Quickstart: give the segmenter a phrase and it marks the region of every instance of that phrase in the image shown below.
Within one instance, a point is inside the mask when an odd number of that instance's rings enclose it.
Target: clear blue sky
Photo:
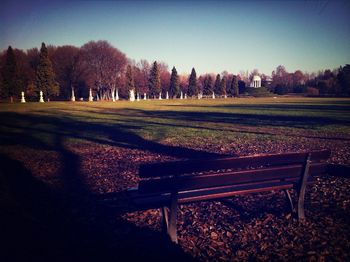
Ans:
[[[192,67],[196,68],[197,73],[213,72],[220,73],[224,70],[234,73],[244,70],[252,70],[256,68],[261,72],[269,74],[280,64],[284,65],[289,72],[298,69],[309,72],[328,68],[332,69],[350,62],[350,1],[210,1],[55,1],[29,1],[6,0],[1,4],[0,17],[0,49],[4,50],[10,45],[16,48],[24,49],[39,47],[43,41],[47,44],[58,45],[71,44],[79,47],[90,40],[106,40],[126,54],[129,58],[137,60],[141,59],[165,61],[171,69],[174,64],[180,73],[189,73]]]

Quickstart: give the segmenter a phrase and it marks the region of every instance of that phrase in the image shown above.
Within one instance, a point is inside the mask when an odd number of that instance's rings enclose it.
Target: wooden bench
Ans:
[[[313,182],[312,176],[325,174],[327,170],[326,160],[330,157],[330,150],[319,151],[296,153],[272,154],[257,155],[242,157],[166,162],[141,165],[139,171],[140,181],[138,187],[127,191],[134,205],[140,209],[161,208],[163,226],[172,241],[177,242],[177,233],[176,226],[178,205],[200,201],[217,200],[231,197],[235,195],[275,190],[284,190],[292,211],[294,208],[292,198],[288,190],[293,189],[297,192],[297,200],[296,213],[299,219],[305,219],[304,208],[304,200],[306,185]]]

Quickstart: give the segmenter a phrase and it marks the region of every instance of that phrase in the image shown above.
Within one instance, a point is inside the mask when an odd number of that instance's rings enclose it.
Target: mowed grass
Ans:
[[[134,102],[125,101],[111,102],[61,102],[14,104],[0,104],[1,128],[1,139],[5,141],[14,136],[29,136],[46,143],[54,143],[56,132],[70,141],[81,142],[88,140],[104,142],[115,142],[115,137],[119,137],[119,143],[133,144],[132,139],[140,138],[161,143],[168,142],[179,144],[184,143],[202,144],[210,141],[220,143],[227,143],[234,140],[255,138],[272,140],[279,139],[281,135],[305,133],[338,137],[348,137],[350,129],[350,99],[322,98],[259,98],[184,100],[153,100]]]

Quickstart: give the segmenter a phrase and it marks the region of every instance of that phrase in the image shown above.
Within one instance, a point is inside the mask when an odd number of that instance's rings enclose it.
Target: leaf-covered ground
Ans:
[[[350,260],[350,189],[349,178],[333,177],[320,177],[315,184],[307,189],[306,204],[306,222],[300,223],[289,213],[283,192],[273,192],[238,196],[223,202],[204,202],[180,206],[178,226],[179,246],[174,245],[160,232],[161,224],[159,210],[121,213],[101,200],[110,195],[123,198],[125,190],[138,184],[137,172],[139,164],[168,160],[198,158],[212,156],[240,156],[253,154],[313,150],[328,148],[332,150],[331,163],[350,164],[350,100],[342,99],[273,98],[267,99],[244,99],[209,101],[151,101],[147,103],[60,103],[16,105],[0,105],[1,128],[0,133],[1,148],[0,153],[1,174],[0,181],[1,234],[4,259],[12,261],[16,259],[54,261],[70,260],[99,261],[193,260],[207,261],[264,260],[345,261]]]

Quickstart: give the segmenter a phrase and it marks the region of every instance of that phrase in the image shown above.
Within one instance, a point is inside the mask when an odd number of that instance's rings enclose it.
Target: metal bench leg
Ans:
[[[169,211],[167,207],[165,206],[164,205],[161,209],[162,219],[162,228],[164,232],[167,232],[169,221]]]
[[[167,232],[172,242],[178,243],[177,234],[177,216],[178,200],[178,196],[177,198],[178,193],[176,192],[175,191],[172,195],[171,199],[170,212],[170,218],[168,221],[168,223]]]
[[[299,182],[298,195],[298,203],[297,210],[298,218],[299,220],[303,220],[305,219],[304,204],[305,193],[309,174],[310,162],[310,155],[309,153],[306,162],[304,166],[303,172],[300,183]]]
[[[288,199],[290,210],[292,214],[294,211],[294,206],[292,198],[289,191],[287,190],[289,189],[285,189],[284,191],[287,199]]]

